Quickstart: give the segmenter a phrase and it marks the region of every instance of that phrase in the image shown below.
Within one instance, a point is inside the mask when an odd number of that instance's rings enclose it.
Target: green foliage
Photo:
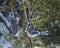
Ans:
[[[58,35],[60,33],[60,27],[59,26],[60,26],[60,0],[33,0],[31,1],[31,0],[24,0],[20,3],[21,7],[19,11],[21,11],[21,10],[24,11],[24,20],[22,19],[23,20],[23,27],[24,27],[24,29],[25,29],[26,26],[26,23],[30,20],[33,23],[33,26],[38,29],[39,31],[42,31],[42,30],[48,30],[49,32],[51,32],[51,35],[54,36],[52,35],[53,33],[57,33],[58,32]],[[30,48],[30,46],[29,46],[29,40],[26,34],[25,34],[25,32],[24,32],[25,30],[23,30],[23,32],[20,34],[20,36],[15,39],[14,46],[16,45],[16,46],[21,46],[21,43],[24,41],[25,44],[27,45],[27,48]],[[4,6],[5,6],[10,8],[8,8],[8,11],[10,9],[11,10],[12,7],[14,9],[18,5],[16,4],[16,0],[12,1],[12,0],[10,0],[10,2],[7,1],[7,3],[6,2],[4,2]],[[37,37],[33,38],[33,42],[34,42],[34,39],[35,41],[40,40],[41,41],[40,39],[42,38],[40,36],[37,36]],[[35,45],[40,46],[40,44],[35,44],[35,43],[32,43],[34,47]],[[32,18],[28,20],[27,16],[29,17],[29,16],[32,16]],[[10,36],[10,38],[12,38],[12,39],[14,38],[13,35]],[[29,8],[30,10],[28,10],[28,13],[26,11],[27,8]],[[33,14],[35,12],[35,14]],[[36,15],[36,14],[38,14]],[[22,36],[20,37],[20,36]],[[11,3],[10,2],[11,2]],[[31,2],[31,3],[30,3]],[[27,15],[28,14],[28,15]],[[20,44],[20,45],[19,45]]]

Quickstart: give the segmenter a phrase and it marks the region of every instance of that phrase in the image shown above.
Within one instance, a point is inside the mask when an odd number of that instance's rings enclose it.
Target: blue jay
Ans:
[[[48,35],[50,33],[48,31],[44,31],[40,32],[35,28],[33,26],[31,22],[28,22],[26,26],[26,30],[25,31],[29,37],[33,37],[39,35]]]

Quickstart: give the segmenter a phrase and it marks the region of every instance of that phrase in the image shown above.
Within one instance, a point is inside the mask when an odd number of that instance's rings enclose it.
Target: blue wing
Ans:
[[[29,32],[33,35],[38,34],[38,31],[34,28],[29,28],[28,31]]]

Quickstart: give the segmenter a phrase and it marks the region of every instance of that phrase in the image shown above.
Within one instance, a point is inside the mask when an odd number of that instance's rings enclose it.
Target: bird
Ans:
[[[28,37],[34,37],[38,35],[49,35],[49,32],[47,31],[41,31],[41,32],[35,28],[34,28],[32,23],[30,22],[28,22],[26,26],[25,32],[27,33]]]

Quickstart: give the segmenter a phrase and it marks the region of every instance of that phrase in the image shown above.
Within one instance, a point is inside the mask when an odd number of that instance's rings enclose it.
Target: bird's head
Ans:
[[[28,28],[32,27],[32,25],[33,27],[32,22],[28,22],[27,25]]]

